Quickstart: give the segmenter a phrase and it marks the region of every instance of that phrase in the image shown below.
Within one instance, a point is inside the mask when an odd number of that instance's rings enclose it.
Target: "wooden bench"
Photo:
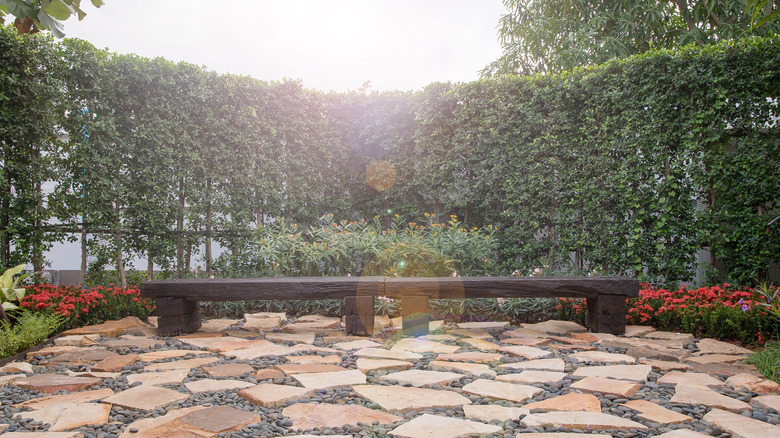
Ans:
[[[141,296],[155,299],[159,333],[164,336],[196,331],[201,326],[200,301],[230,301],[292,299],[299,300],[345,299],[345,321],[347,334],[371,335],[374,325],[374,297],[384,297],[401,300],[404,334],[418,335],[428,333],[428,299],[562,297],[585,298],[587,302],[586,324],[592,331],[616,334],[625,333],[626,298],[638,296],[639,281],[625,277],[447,277],[425,278],[361,277],[276,277],[245,279],[189,279],[152,281],[140,283]]]

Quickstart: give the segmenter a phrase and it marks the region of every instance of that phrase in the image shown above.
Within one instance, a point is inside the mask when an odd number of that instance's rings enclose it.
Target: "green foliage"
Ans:
[[[746,360],[746,362],[755,365],[759,372],[767,379],[780,383],[780,341],[767,342],[764,349],[749,356]]]
[[[704,45],[756,35],[769,35],[780,32],[780,2],[764,0],[737,0],[674,2],[651,0],[618,1],[504,0],[508,13],[502,16],[499,23],[499,36],[503,52],[502,56],[483,70],[483,75],[530,74],[541,72],[561,72],[583,66],[604,63],[615,57],[622,58],[656,49],[670,49],[692,44]]]
[[[19,308],[15,303],[20,302],[25,295],[26,290],[23,288],[17,287],[20,281],[31,275],[31,273],[19,275],[24,269],[27,264],[22,264],[12,268],[10,268],[4,271],[0,278],[0,302],[4,311],[15,310]]]
[[[58,315],[50,313],[34,313],[25,311],[18,317],[13,325],[5,321],[0,321],[0,359],[8,357],[25,350],[39,343],[58,331],[64,322],[64,318]]]
[[[50,30],[55,37],[64,38],[64,25],[60,22],[66,20],[75,14],[80,22],[87,14],[80,7],[81,0],[0,0],[0,24],[4,24],[6,14],[16,16],[15,25],[20,34],[36,33],[42,30]],[[92,4],[98,8],[104,4],[102,0],[91,0]]]

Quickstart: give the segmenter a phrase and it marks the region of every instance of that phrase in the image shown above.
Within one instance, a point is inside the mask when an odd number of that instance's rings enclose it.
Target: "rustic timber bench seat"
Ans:
[[[587,302],[586,324],[592,331],[616,334],[625,333],[626,298],[638,296],[639,281],[625,277],[462,277],[402,278],[378,277],[284,277],[241,279],[184,279],[152,281],[140,283],[141,296],[155,299],[159,334],[165,336],[192,332],[201,328],[200,301],[233,301],[287,299],[304,300],[345,299],[346,331],[350,334],[371,334],[374,326],[374,297],[401,299],[404,333],[416,335],[428,333],[428,299],[562,297],[585,298]]]

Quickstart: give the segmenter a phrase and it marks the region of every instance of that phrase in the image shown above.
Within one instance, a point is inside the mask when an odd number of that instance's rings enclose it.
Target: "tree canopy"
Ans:
[[[14,25],[20,34],[33,34],[43,30],[50,30],[55,37],[60,38],[65,37],[63,22],[75,14],[80,21],[87,15],[80,7],[81,0],[0,0],[0,24],[4,24],[6,15],[15,16]],[[104,4],[102,0],[90,0],[95,7],[99,7]]]
[[[668,1],[648,0],[503,0],[508,11],[499,21],[499,36],[503,51],[502,56],[482,70],[482,76],[493,76],[505,74],[528,74],[567,71],[579,66],[603,63],[615,57],[621,58],[645,52],[651,48],[669,49],[694,43],[702,45],[754,35],[766,36],[780,31],[780,0],[672,0]]]

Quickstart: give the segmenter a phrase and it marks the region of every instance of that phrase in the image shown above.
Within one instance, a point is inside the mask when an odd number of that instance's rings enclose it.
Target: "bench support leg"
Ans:
[[[404,336],[420,336],[429,334],[429,322],[430,318],[428,306],[428,299],[427,295],[404,295],[401,300],[402,308],[401,307],[402,321],[402,331]]]
[[[158,317],[158,336],[170,336],[197,331],[202,326],[200,307],[199,302],[180,298],[161,297],[163,298],[156,298],[156,313]]]
[[[624,334],[626,322],[626,297],[619,295],[599,295],[595,298],[587,298],[587,313],[586,318],[587,326],[593,331],[598,332],[616,334]]]
[[[346,331],[348,335],[372,335],[374,328],[374,296],[349,296],[345,298],[345,319]]]

